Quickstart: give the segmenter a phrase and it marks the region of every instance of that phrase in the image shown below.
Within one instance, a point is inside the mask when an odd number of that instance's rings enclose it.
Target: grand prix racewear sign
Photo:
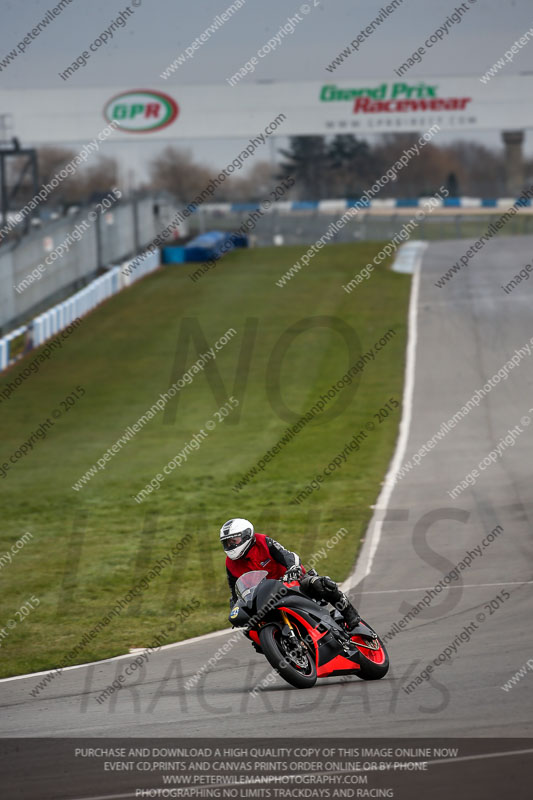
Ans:
[[[389,83],[382,82],[378,85],[361,88],[339,88],[335,85],[326,85],[322,87],[319,99],[323,102],[353,102],[352,110],[354,114],[363,113],[380,114],[436,111],[464,111],[468,104],[472,102],[472,97],[441,96],[438,84],[427,84],[423,82],[408,84],[403,82]]]
[[[533,103],[525,101],[533,95],[533,75],[497,76],[486,85],[476,76],[418,80],[381,78],[354,80],[258,83],[244,80],[234,87],[221,83],[214,85],[173,85],[165,81],[164,92],[157,87],[76,88],[64,87],[52,90],[0,91],[0,105],[3,113],[12,115],[13,134],[26,144],[89,142],[107,125],[112,122],[115,129],[109,141],[130,140],[141,133],[143,140],[161,139],[166,140],[207,138],[246,138],[257,136],[278,114],[286,117],[275,133],[282,136],[351,133],[359,135],[386,132],[421,132],[437,124],[442,131],[501,130],[519,130],[533,127]]]

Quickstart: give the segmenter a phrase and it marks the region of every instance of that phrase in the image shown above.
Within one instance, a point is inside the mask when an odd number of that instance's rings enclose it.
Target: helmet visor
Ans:
[[[224,539],[223,538],[222,543],[225,550],[231,550],[236,547],[240,545],[245,541],[245,536],[238,534]]]

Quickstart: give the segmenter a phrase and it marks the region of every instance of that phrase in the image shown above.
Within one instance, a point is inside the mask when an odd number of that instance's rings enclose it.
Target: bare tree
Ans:
[[[257,163],[242,177],[235,176],[226,180],[217,192],[217,199],[222,200],[238,202],[260,202],[268,198],[269,192],[276,183],[276,168],[272,166],[269,162],[262,161]]]
[[[189,150],[179,149],[169,145],[165,150],[151,161],[149,169],[153,188],[167,191],[175,197],[182,204],[188,204],[203,190],[212,178],[212,174],[210,170],[195,163]]]
[[[39,148],[38,153],[39,181],[41,185],[49,184],[51,180],[67,164],[75,157],[76,153],[70,149],[50,146]],[[72,195],[75,199],[82,194],[83,179],[81,178],[79,172],[62,180],[58,187],[52,189],[46,201],[54,203],[67,201]]]
[[[505,192],[505,158],[503,149],[496,151],[476,142],[459,140],[442,149],[450,159],[457,163],[457,176],[461,194],[473,196],[498,196]]]
[[[296,182],[295,188],[301,200],[318,200],[325,196],[325,192],[328,164],[328,155],[325,136],[291,136],[288,149],[279,149],[280,153],[284,159],[280,166],[280,177],[293,176]]]
[[[104,194],[119,185],[119,168],[116,159],[108,156],[100,156],[96,163],[85,170],[83,174],[84,183],[83,188],[85,197],[89,200],[96,195]]]

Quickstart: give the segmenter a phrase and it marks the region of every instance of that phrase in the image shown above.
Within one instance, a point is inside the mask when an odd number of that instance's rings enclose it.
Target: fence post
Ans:
[[[6,369],[8,365],[8,357],[9,355],[8,344],[5,338],[1,338],[0,341],[0,370]]]
[[[102,215],[98,215],[95,226],[96,245],[96,249],[97,269],[100,269],[102,266],[102,234],[101,229]]]
[[[133,196],[132,203],[133,224],[134,238],[134,253],[139,252],[140,247],[139,240],[140,242],[139,233],[138,198]]]

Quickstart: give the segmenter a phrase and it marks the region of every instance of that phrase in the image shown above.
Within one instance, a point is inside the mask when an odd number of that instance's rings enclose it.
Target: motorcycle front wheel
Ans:
[[[313,657],[304,644],[305,655],[297,659],[293,658],[284,645],[280,628],[276,625],[267,625],[260,630],[259,637],[264,654],[271,665],[288,683],[296,688],[311,688],[316,683],[317,677],[316,665]]]

